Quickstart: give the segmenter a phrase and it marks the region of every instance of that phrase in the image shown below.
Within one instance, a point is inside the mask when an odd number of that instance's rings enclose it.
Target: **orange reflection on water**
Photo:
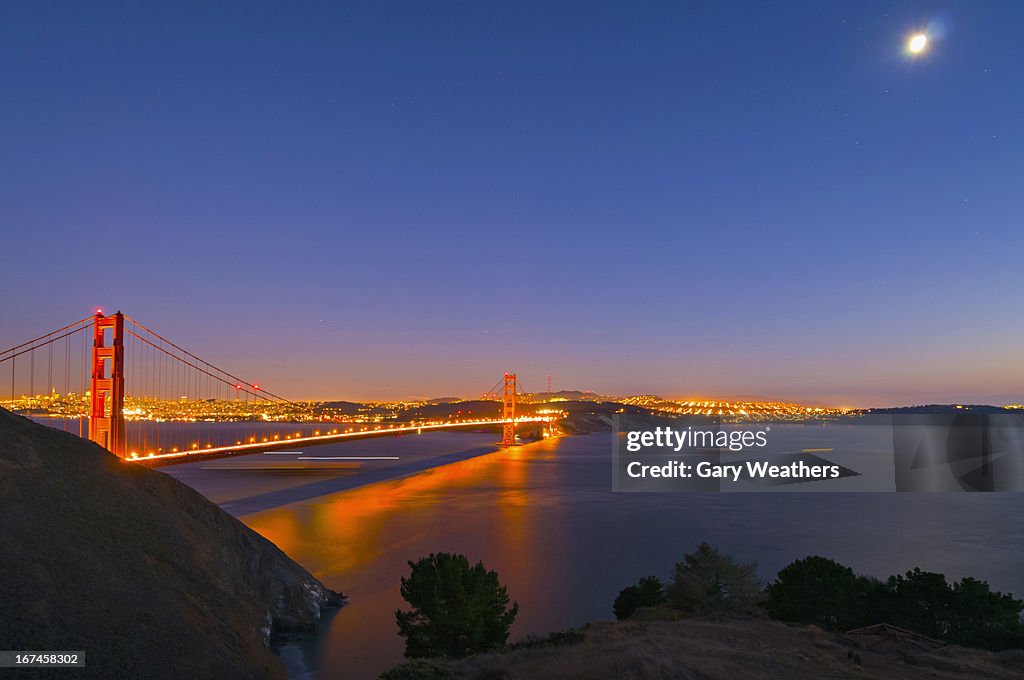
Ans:
[[[559,443],[555,438],[434,468],[402,479],[381,482],[243,517],[245,523],[280,547],[329,586],[350,595],[350,604],[332,621],[319,665],[325,677],[372,677],[401,660],[402,642],[395,629],[394,610],[406,606],[399,593],[400,578],[408,573],[407,562],[433,552],[459,552],[498,571],[512,598],[558,606],[557,595],[546,592],[544,548],[560,528],[555,505],[534,503],[528,487],[532,466],[555,455]],[[528,616],[525,607],[513,632],[531,630],[531,619],[542,613],[534,607]]]

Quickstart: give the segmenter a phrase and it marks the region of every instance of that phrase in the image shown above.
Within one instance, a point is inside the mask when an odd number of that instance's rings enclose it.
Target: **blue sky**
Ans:
[[[760,395],[845,404],[1023,400],[1021,255],[1024,250],[1024,88],[1020,88],[1024,3],[1006,2],[343,3],[2,3],[0,9],[0,284],[6,292],[0,346],[10,346],[102,307],[123,309],[189,349],[290,397],[387,398],[480,393],[506,370],[516,370],[528,389],[541,389],[549,372],[556,388],[672,395]],[[933,34],[926,53],[908,59],[905,39],[917,29]]]

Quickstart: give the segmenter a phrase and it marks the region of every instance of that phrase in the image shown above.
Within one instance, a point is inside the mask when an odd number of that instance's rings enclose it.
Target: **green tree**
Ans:
[[[621,620],[630,617],[639,607],[650,607],[662,604],[666,601],[666,595],[664,587],[660,580],[655,576],[649,576],[640,579],[638,584],[626,587],[618,595],[613,605],[613,611],[617,619]]]
[[[1024,602],[1015,599],[1010,595],[991,591],[987,583],[969,577],[950,585],[943,574],[928,572],[915,568],[902,576],[891,576],[886,584],[886,593],[882,605],[878,607],[889,622],[925,635],[942,639],[965,646],[998,650],[1024,647],[1024,624],[1021,619]]]
[[[399,633],[406,641],[405,655],[410,658],[432,656],[461,656],[502,645],[507,641],[510,627],[518,612],[518,602],[509,607],[508,590],[500,583],[496,572],[487,570],[481,562],[472,566],[464,555],[437,553],[408,563],[411,569],[410,576],[401,578],[401,595],[413,608],[409,611],[396,610]]]
[[[1024,602],[1015,599],[1010,595],[991,591],[988,583],[967,577],[952,586],[953,610],[949,639],[961,645],[973,647],[984,647],[995,650],[1024,648],[1024,623],[1021,619]]]
[[[1021,618],[1024,603],[1008,594],[991,591],[987,583],[969,577],[950,585],[944,575],[915,568],[902,575],[891,576],[884,582],[854,574],[852,570],[830,559],[812,556],[794,562],[780,571],[776,580],[766,590],[766,607],[771,617],[793,622],[815,624],[825,628],[841,630],[877,623],[889,623],[921,634],[966,646],[996,650],[1024,648],[1024,623]]]
[[[754,609],[762,598],[762,585],[756,574],[756,563],[741,564],[704,542],[700,545],[695,553],[684,555],[683,561],[676,564],[673,581],[668,590],[668,603],[675,608],[700,615],[735,615],[747,613]]]
[[[951,630],[953,615],[953,593],[943,574],[923,571],[917,567],[903,575],[890,576],[886,584],[887,592],[875,609],[886,615],[886,621],[930,637],[947,639]]]
[[[776,579],[766,590],[766,608],[770,616],[784,621],[816,625],[829,630],[846,630],[876,622],[867,620],[868,604],[883,585],[874,580],[856,575],[853,570],[833,560],[818,556],[810,556],[795,561],[781,570]]]

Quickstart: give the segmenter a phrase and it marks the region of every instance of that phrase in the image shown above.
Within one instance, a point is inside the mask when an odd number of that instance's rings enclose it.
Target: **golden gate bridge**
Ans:
[[[416,420],[406,423],[338,423],[325,416],[309,416],[314,422],[296,421],[296,414],[310,413],[310,406],[288,400],[195,355],[122,312],[106,315],[98,309],[95,314],[0,352],[0,366],[7,364],[10,370],[10,409],[60,420],[61,428],[93,441],[126,461],[156,465],[330,443],[376,436],[394,436],[440,430],[501,427],[501,446],[517,445],[516,425],[531,423],[543,427],[550,426],[552,418],[517,415],[517,398],[520,394],[516,373],[505,373],[482,398],[500,402],[501,410],[498,417],[468,417]],[[22,381],[28,378],[28,397],[18,401],[16,388],[20,365]],[[36,395],[36,388],[45,386],[46,396]]]

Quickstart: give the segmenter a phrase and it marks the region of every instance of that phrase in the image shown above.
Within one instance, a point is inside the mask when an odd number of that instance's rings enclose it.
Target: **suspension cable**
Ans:
[[[240,381],[236,383],[231,383],[220,376],[210,372],[174,354],[166,349],[155,344],[149,340],[135,333],[131,330],[126,328],[125,332],[162,353],[184,364],[225,384],[233,384],[235,388],[256,398],[270,401],[272,401],[258,392],[254,392],[238,386],[241,384],[249,386],[281,401],[291,404],[294,403],[287,400],[260,389],[244,381]],[[194,355],[186,352],[191,357],[197,359],[201,362],[206,363]],[[176,381],[178,376],[172,374],[169,379]],[[171,387],[172,391],[177,385],[177,382],[172,382]],[[227,375],[231,375],[221,371]],[[167,343],[173,345],[173,343]]]
[[[238,377],[190,352],[163,337],[158,333],[147,327],[125,313],[124,317],[131,320],[137,327],[142,329],[163,341],[172,347],[192,358],[211,367],[229,377],[236,383],[240,383],[252,388],[269,396],[289,404],[294,404],[290,400],[270,392]],[[260,396],[255,394],[252,396]]]
[[[67,337],[85,329],[86,327],[82,326],[56,337],[52,338],[42,345],[28,347],[18,352],[11,354],[0,359],[0,363],[17,357],[45,346],[59,340]],[[17,347],[23,347],[29,343],[24,343]],[[7,351],[10,352],[18,348],[10,348],[12,349]],[[46,339],[49,335],[40,337]],[[68,326],[64,328],[69,328],[72,326]],[[55,334],[60,331],[54,331]]]
[[[87,322],[95,320],[95,316],[91,316],[58,329],[34,339],[0,352],[0,356],[7,354],[26,346],[34,344],[51,336]],[[71,332],[76,332],[85,328],[83,327]],[[5,360],[12,357],[4,357],[1,361]],[[66,334],[60,337],[65,337],[70,334]]]

